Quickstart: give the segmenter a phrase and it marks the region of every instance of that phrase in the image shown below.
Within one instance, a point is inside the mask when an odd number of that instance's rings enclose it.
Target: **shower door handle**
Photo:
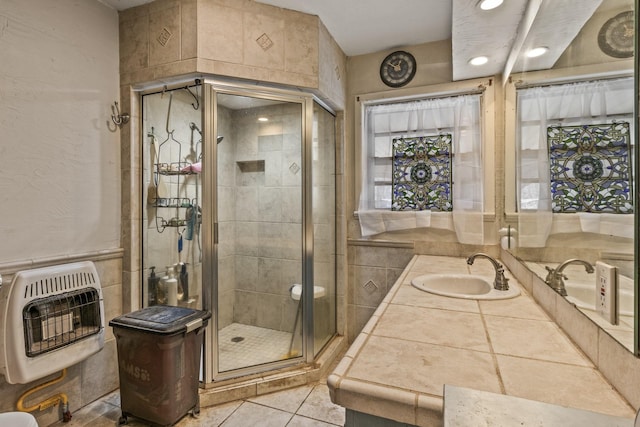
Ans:
[[[218,244],[218,237],[219,239],[218,232],[218,224],[216,221],[213,225],[213,240],[214,244]]]

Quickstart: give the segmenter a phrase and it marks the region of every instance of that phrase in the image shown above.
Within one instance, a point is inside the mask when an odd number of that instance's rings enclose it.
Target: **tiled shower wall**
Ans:
[[[219,202],[220,236],[219,257],[220,327],[235,322],[286,331],[292,331],[298,302],[291,299],[289,290],[293,284],[301,283],[302,238],[301,193],[302,173],[301,148],[300,105],[283,105],[237,110],[220,109],[222,128],[231,124],[227,134],[219,133],[225,139],[218,145],[219,161]],[[261,123],[256,119],[261,115],[269,115],[268,123]]]

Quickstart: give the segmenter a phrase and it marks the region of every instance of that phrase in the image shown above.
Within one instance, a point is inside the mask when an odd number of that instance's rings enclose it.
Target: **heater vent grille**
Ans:
[[[101,350],[104,346],[105,327],[104,308],[100,278],[93,262],[84,261],[16,272],[5,299],[0,299],[0,370],[9,384],[26,384],[78,363]]]
[[[92,272],[76,272],[74,273],[53,275],[49,277],[45,277],[29,283],[25,284],[23,298],[26,300],[33,298],[40,298],[79,288],[82,288],[93,285],[95,286],[97,282],[96,278]]]
[[[23,312],[25,340],[25,350],[28,357],[32,357],[67,345],[84,338],[100,332],[101,326],[99,299],[97,290],[93,288],[51,296],[35,300],[24,307]]]

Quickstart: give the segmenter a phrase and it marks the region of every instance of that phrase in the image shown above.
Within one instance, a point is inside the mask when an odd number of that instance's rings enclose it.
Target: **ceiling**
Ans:
[[[363,0],[254,0],[258,2],[319,16],[322,21],[347,56],[354,56],[452,38],[453,80],[461,80],[529,69],[542,69],[551,67],[603,0],[577,0],[573,1],[543,0],[507,0],[499,8],[489,11],[482,11],[478,6],[478,0]],[[546,56],[533,60],[522,61],[520,53],[534,45],[548,46],[550,50]],[[149,2],[152,0],[98,0],[118,10],[122,10]],[[484,54],[489,60],[485,65],[477,67],[469,64],[469,58]]]

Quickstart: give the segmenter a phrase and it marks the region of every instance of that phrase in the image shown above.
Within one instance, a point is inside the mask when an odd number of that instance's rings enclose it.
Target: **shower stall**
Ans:
[[[142,96],[142,237],[143,305],[166,304],[208,309],[214,314],[207,335],[203,360],[203,381],[207,383],[311,362],[336,333],[335,116],[310,94],[255,86],[196,80],[184,85],[145,91]]]

